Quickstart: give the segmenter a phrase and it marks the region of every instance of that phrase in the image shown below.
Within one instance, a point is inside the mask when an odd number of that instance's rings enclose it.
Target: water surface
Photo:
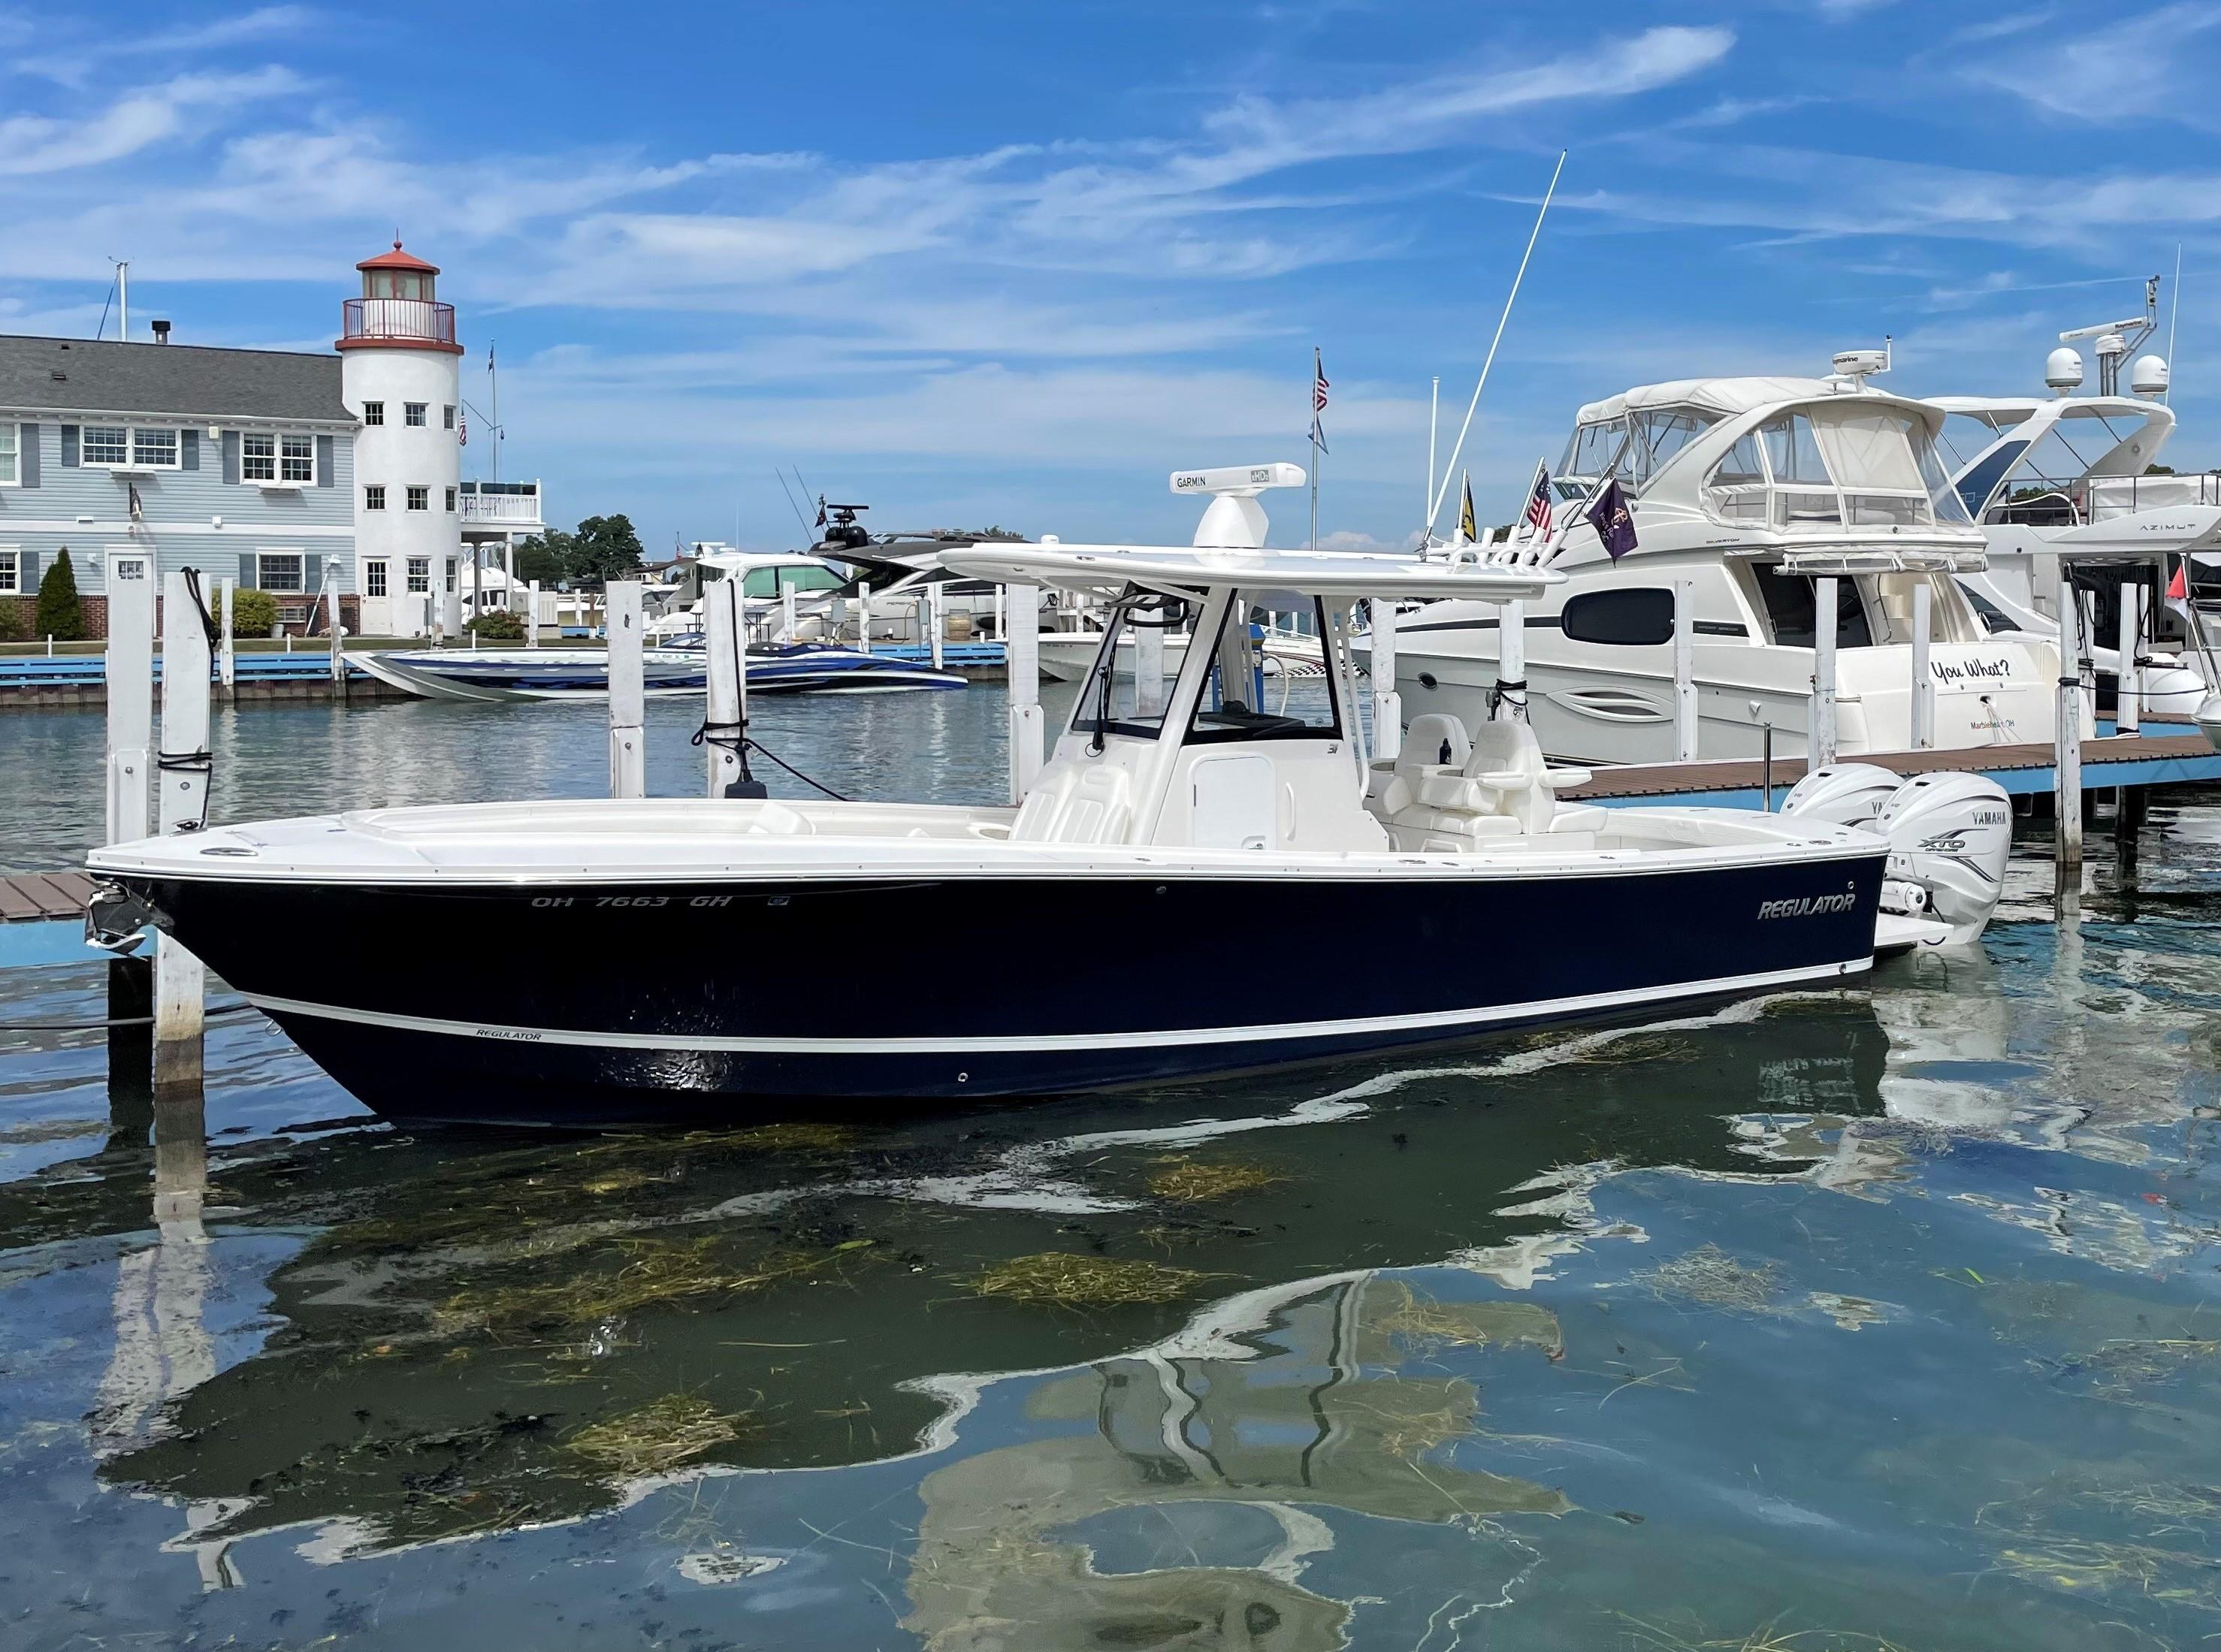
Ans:
[[[2221,799],[2186,795],[2155,809],[2133,867],[2098,866],[2080,922],[2054,926],[2038,842],[1980,954],[1891,963],[1868,983],[1630,1026],[1497,1038],[1440,1054],[1041,1106],[672,1136],[548,1137],[394,1130],[372,1122],[261,1019],[217,991],[204,1104],[153,1104],[131,1032],[21,1030],[99,1017],[104,965],[0,972],[0,1638],[9,1647],[1243,1649],[1694,1648],[1769,1634],[1796,1648],[2188,1649],[2221,1636],[2221,1238],[2212,1157],[2221,1054]],[[394,801],[598,792],[606,770],[597,708],[236,710],[219,727],[219,817]],[[999,796],[999,692],[764,706],[766,743],[852,795]],[[0,800],[16,864],[67,864],[97,830],[98,719],[0,717]],[[972,974],[1061,967],[1070,936],[903,936],[919,966]],[[651,790],[697,790],[691,704],[654,705]],[[1025,1287],[1079,1274],[1095,1300],[1030,1300]],[[1259,968],[1350,967],[1270,943]],[[830,982],[867,1022],[877,987]]]

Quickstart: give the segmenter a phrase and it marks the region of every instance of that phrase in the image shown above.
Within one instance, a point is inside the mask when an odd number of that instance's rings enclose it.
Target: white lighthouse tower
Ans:
[[[436,300],[437,268],[404,251],[397,236],[391,250],[360,262],[361,296],[345,300],[341,338],[342,400],[362,424],[354,445],[357,589],[361,603],[360,629],[369,634],[421,635],[435,613],[445,614],[444,629],[454,633],[459,616],[455,563],[460,553],[459,364],[464,348],[456,340],[453,305]]]

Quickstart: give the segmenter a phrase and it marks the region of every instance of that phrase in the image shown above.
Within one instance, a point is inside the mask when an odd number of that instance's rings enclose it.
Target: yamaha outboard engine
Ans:
[[[1871,830],[1891,842],[1880,905],[1885,912],[1942,923],[1949,932],[1930,945],[1966,945],[1978,939],[2002,895],[2004,873],[2010,853],[2011,811],[2008,795],[1994,781],[1960,772],[1922,774],[1907,780],[1875,764],[1824,765],[1799,781],[1785,801],[1782,813]]]

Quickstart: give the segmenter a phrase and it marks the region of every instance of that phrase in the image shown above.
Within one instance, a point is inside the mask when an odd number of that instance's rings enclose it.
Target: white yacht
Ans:
[[[798,604],[813,613],[821,612],[826,599],[842,586],[848,576],[841,567],[823,556],[795,553],[760,553],[721,547],[704,549],[657,614],[647,623],[644,634],[651,644],[700,634],[702,586],[724,579],[741,579],[751,632],[769,637],[779,630],[783,607],[791,591]],[[822,630],[798,626],[796,637],[777,636],[781,641],[798,641],[823,635]]]
[[[1914,747],[1913,637],[1917,591],[1927,592],[1934,746],[1946,749],[2052,740],[2057,650],[2049,639],[1992,635],[1950,573],[1981,567],[1986,541],[1954,490],[1934,443],[1944,415],[1925,404],[1868,387],[1862,374],[1881,368],[1879,352],[1842,357],[1833,378],[1718,378],[1644,385],[1582,408],[1555,484],[1558,522],[1552,537],[1473,554],[1540,563],[1565,575],[1524,614],[1528,719],[1551,754],[1587,763],[1661,762],[1675,759],[1674,648],[1677,588],[1691,602],[1701,759],[1755,758],[1768,738],[1778,754],[1805,753],[1816,670],[1816,578],[1836,579],[1837,754],[1847,758]],[[1398,622],[1398,685],[1408,712],[1445,711],[1471,723],[1491,715],[1496,694],[1498,619],[1492,609],[1436,603]],[[1630,506],[1637,543],[1616,560],[1580,513],[1582,503],[1608,477],[1621,483]]]

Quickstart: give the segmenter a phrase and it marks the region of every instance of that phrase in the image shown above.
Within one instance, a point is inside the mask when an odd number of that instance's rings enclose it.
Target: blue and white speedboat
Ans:
[[[349,661],[379,680],[422,698],[469,702],[558,700],[606,696],[609,688],[607,654],[602,649],[545,648],[487,650],[415,650],[349,654]],[[963,688],[964,678],[907,660],[819,644],[751,647],[747,656],[751,694],[850,693]],[[698,638],[679,638],[673,645],[643,651],[644,691],[653,698],[702,693],[707,680],[707,654]]]

